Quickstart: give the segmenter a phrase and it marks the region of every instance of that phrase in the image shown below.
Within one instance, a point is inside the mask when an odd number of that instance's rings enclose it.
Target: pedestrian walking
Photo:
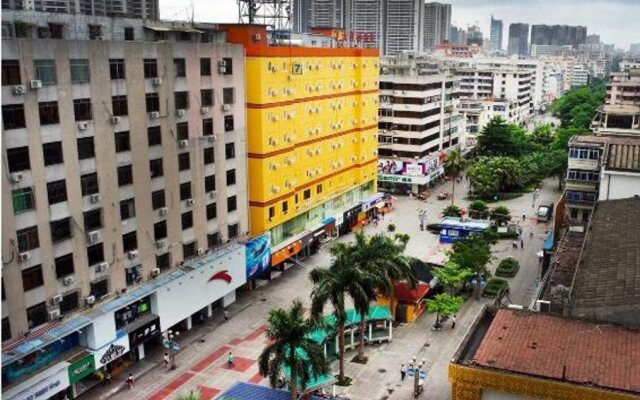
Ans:
[[[385,212],[384,210],[381,210],[381,219],[384,220]]]
[[[520,248],[523,249],[524,249],[524,241],[521,237],[520,242]]]
[[[135,380],[132,373],[129,373],[128,377],[126,380],[127,385],[130,390],[133,389],[135,381]]]
[[[534,234],[533,228],[530,227],[529,230],[529,234],[530,238],[533,238]]]
[[[236,366],[235,365],[233,361],[233,357],[234,359],[232,352],[229,352],[227,358],[227,362],[228,368],[232,368]]]
[[[456,324],[456,316],[455,313],[452,317],[452,322],[451,329],[454,329]]]
[[[229,312],[227,308],[226,307],[223,311],[223,313],[225,321],[226,323],[229,319]]]
[[[112,377],[110,372],[107,370],[105,370],[105,385],[110,384],[111,382]]]
[[[166,368],[168,369],[170,361],[170,357],[168,353],[169,352],[165,352],[164,351],[163,360],[165,367]]]
[[[526,212],[523,212],[522,217],[522,221],[525,222],[526,218]]]
[[[401,373],[401,381],[404,381],[406,376],[407,371],[405,365],[403,364],[401,364],[400,375]]]
[[[515,249],[519,248],[518,247],[518,239],[514,239],[512,243],[512,247]]]

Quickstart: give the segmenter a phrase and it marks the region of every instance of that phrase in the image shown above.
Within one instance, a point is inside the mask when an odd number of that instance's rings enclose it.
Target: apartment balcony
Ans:
[[[576,179],[571,179],[567,178],[565,184],[567,190],[579,191],[583,191],[587,192],[591,191],[598,192],[598,182],[580,180]]]

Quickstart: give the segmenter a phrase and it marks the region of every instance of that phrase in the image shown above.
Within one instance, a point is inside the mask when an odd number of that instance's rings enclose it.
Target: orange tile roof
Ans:
[[[480,366],[584,385],[592,385],[610,389],[640,393],[640,331],[612,325],[594,323],[545,314],[515,311],[502,309],[498,311],[473,358],[472,364]]]

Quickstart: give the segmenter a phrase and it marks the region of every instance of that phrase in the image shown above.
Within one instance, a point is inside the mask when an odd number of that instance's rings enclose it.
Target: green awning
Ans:
[[[305,388],[304,391],[300,389],[301,392],[306,393],[312,392],[319,389],[333,384],[337,380],[331,375],[323,375],[315,377],[311,374],[310,379]],[[289,366],[285,364],[282,369],[286,380],[290,382],[291,376],[291,371]],[[299,348],[296,348],[296,352],[298,356],[304,359],[308,359],[308,356],[305,351]],[[301,388],[301,383],[302,382],[298,381],[298,387]]]
[[[392,318],[390,311],[388,306],[376,305],[371,307],[367,316],[367,320],[391,320]]]

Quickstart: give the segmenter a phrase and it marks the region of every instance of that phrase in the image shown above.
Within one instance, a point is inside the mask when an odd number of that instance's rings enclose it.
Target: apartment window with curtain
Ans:
[[[39,239],[37,226],[33,226],[31,227],[25,228],[17,231],[18,252],[23,252],[31,250],[39,247]]]
[[[35,73],[36,79],[41,81],[43,85],[52,85],[56,83],[56,71],[55,64],[54,60],[35,60],[34,63]]]
[[[19,214],[30,210],[35,208],[35,199],[34,192],[32,187],[27,187],[29,188],[24,188],[12,190],[12,199],[14,214]]]
[[[70,59],[70,64],[71,82],[75,84],[87,83],[90,82],[90,74],[89,59]]]
[[[111,80],[117,80],[126,79],[126,68],[124,59],[110,59],[109,62],[110,72],[110,76]]]

